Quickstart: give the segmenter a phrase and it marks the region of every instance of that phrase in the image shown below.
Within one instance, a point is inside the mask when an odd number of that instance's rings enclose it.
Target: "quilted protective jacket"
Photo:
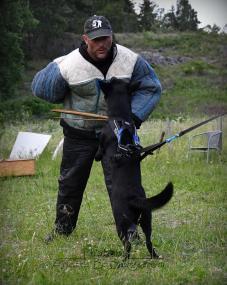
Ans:
[[[32,84],[32,91],[34,95],[47,101],[54,103],[63,103],[65,109],[73,109],[79,111],[106,115],[107,111],[103,93],[99,86],[99,80],[109,80],[113,77],[127,79],[132,83],[136,81],[140,81],[139,89],[135,91],[132,95],[131,105],[133,114],[142,121],[146,120],[160,99],[161,93],[161,85],[153,69],[142,57],[125,47],[117,44],[116,54],[112,63],[105,77],[99,69],[89,62],[79,53],[79,48],[66,55],[56,59],[35,75]],[[69,126],[77,129],[93,131],[99,131],[103,125],[103,121],[97,121],[75,120],[75,116],[68,114],[62,114],[61,116]]]

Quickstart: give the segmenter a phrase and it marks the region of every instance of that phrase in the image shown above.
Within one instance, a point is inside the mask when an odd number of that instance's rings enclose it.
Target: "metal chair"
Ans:
[[[209,162],[210,152],[212,150],[213,150],[217,151],[219,155],[220,155],[222,148],[222,131],[218,130],[219,131],[210,131],[198,134],[195,135],[189,138],[189,145],[188,156],[190,156],[191,152],[194,151],[203,152],[207,154],[207,163]]]

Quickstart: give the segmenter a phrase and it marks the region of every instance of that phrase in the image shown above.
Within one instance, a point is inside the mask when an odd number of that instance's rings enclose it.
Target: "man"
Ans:
[[[66,55],[56,59],[35,75],[32,84],[32,90],[34,95],[50,102],[59,103],[64,102],[64,109],[70,109],[100,114],[106,114],[106,106],[103,93],[99,86],[99,80],[109,80],[113,77],[128,79],[129,82],[140,82],[139,87],[132,95],[131,103],[133,116],[136,127],[139,128],[140,124],[148,117],[160,99],[161,91],[161,86],[159,81],[153,70],[147,62],[140,56],[125,47],[114,43],[112,38],[113,34],[110,22],[103,16],[95,16],[89,18],[85,23],[82,37],[83,41],[79,48]],[[83,195],[89,176],[92,165],[98,146],[99,142],[98,138],[102,127],[104,123],[100,121],[75,120],[75,116],[68,114],[62,114],[60,123],[63,128],[64,137],[63,154],[60,170],[58,198],[57,199],[55,227],[51,234],[46,237],[47,242],[51,241],[57,234],[68,235],[75,229]],[[111,171],[110,166],[103,156],[102,163],[108,193],[111,200]]]

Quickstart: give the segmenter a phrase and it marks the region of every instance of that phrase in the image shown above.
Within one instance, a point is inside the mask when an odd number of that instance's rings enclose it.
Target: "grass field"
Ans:
[[[99,163],[94,163],[92,171],[84,197],[77,228],[69,238],[59,238],[47,246],[43,241],[43,236],[52,229],[55,213],[55,206],[57,190],[57,180],[59,172],[60,156],[52,162],[51,155],[61,137],[61,130],[57,123],[50,120],[43,123],[25,122],[8,126],[1,137],[0,142],[1,156],[7,157],[15,139],[18,131],[32,131],[52,134],[52,138],[46,150],[36,162],[36,175],[32,177],[0,178],[1,194],[0,198],[1,212],[1,247],[0,284],[35,284],[39,285],[56,284],[62,285],[75,284],[210,284],[226,284],[227,280],[226,263],[226,213],[227,157],[226,132],[227,121],[224,117],[223,126],[224,135],[223,142],[223,150],[221,158],[213,153],[209,165],[202,154],[193,155],[190,160],[187,158],[188,134],[163,148],[160,152],[145,159],[142,163],[143,184],[148,196],[156,194],[165,186],[168,181],[173,181],[175,189],[174,196],[168,205],[162,209],[153,213],[153,242],[159,253],[163,255],[164,259],[159,261],[150,260],[145,245],[143,241],[133,244],[132,257],[124,266],[118,267],[122,260],[122,246],[117,236],[108,198],[103,179],[102,170]],[[158,141],[162,130],[166,130],[166,121],[151,121],[144,124],[140,131],[141,143],[145,146]],[[175,133],[205,118],[183,120],[179,119],[172,122],[171,127],[171,133]],[[214,129],[218,126],[215,121],[189,134],[190,135],[206,130]]]

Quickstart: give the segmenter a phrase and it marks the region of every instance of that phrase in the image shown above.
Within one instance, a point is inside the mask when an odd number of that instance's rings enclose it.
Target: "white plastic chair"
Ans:
[[[219,156],[220,155],[222,148],[222,131],[218,130],[219,131],[210,131],[198,134],[195,135],[189,138],[189,145],[188,156],[190,156],[191,152],[194,151],[203,152],[207,154],[207,162],[209,162],[210,151],[214,150],[218,152]]]

